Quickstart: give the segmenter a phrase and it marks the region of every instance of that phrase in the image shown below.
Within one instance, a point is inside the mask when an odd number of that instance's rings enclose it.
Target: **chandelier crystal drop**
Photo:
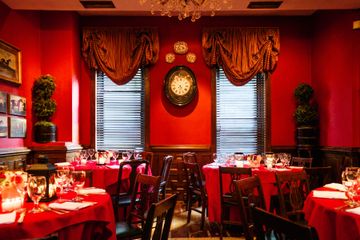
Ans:
[[[186,18],[191,17],[191,21],[194,22],[201,17],[201,14],[205,12],[209,12],[211,16],[215,16],[215,12],[219,11],[223,9],[232,9],[232,0],[140,0],[140,4],[142,5],[149,1],[151,10],[151,14],[154,15],[159,12],[161,16],[166,16],[171,17],[177,15],[179,20],[182,20]]]

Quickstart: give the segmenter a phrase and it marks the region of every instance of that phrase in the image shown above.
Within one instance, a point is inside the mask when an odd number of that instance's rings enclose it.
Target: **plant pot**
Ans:
[[[46,126],[39,125],[35,126],[34,127],[34,132],[35,142],[42,143],[52,142],[56,142],[56,135],[57,127],[54,125],[50,126]]]

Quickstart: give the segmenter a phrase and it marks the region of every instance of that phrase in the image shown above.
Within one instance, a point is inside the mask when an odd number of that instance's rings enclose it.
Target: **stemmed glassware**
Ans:
[[[90,158],[90,160],[92,160],[94,155],[95,155],[95,151],[96,153],[95,149],[91,148],[87,150],[88,154]]]
[[[112,152],[112,156],[114,161],[117,162],[117,159],[119,155],[119,152],[117,150],[113,150]]]
[[[64,192],[64,186],[68,183],[69,179],[69,176],[70,170],[65,168],[63,169],[56,170],[55,179],[56,186],[59,188],[58,195],[58,202],[63,202],[62,196]]]
[[[346,202],[350,207],[354,207],[359,206],[359,203],[354,199],[357,198],[357,194],[359,186],[358,178],[360,177],[359,173],[359,168],[351,167],[347,167],[342,173],[342,182],[346,189],[345,193],[349,200]]]
[[[81,165],[86,165],[87,160],[89,156],[89,154],[87,150],[81,150],[80,155],[80,161]]]
[[[86,178],[86,172],[84,171],[72,171],[71,174],[71,181],[74,188],[75,194],[76,192],[76,196],[73,200],[73,201],[78,202],[82,201],[82,198],[79,197],[79,190],[84,186]]]
[[[27,191],[29,196],[34,203],[34,207],[33,208],[30,212],[33,213],[37,213],[45,211],[39,207],[39,203],[40,199],[44,197],[46,192],[46,180],[45,176],[30,176],[28,180],[28,182]]]
[[[134,153],[134,159],[137,160],[142,159],[142,149],[140,148],[135,148]]]

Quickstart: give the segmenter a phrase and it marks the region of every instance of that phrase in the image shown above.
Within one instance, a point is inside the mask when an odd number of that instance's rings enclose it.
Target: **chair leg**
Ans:
[[[191,203],[191,198],[188,194],[187,205],[187,209],[188,213],[187,218],[187,223],[191,222],[190,221],[192,208]]]
[[[201,220],[201,230],[205,229],[204,228],[205,219],[206,207],[204,203],[202,205]]]

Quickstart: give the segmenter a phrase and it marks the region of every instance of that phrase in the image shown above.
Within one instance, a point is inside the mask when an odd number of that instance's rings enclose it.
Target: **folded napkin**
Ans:
[[[2,214],[0,214],[0,224],[7,224],[14,223],[16,218],[16,213],[14,210],[13,212]]]
[[[91,206],[97,203],[95,202],[65,202],[61,203],[53,203],[49,204],[49,207],[53,209],[60,209],[73,211],[71,210],[77,210]]]
[[[339,183],[331,183],[324,185],[324,187],[340,191],[346,191],[346,187],[343,185]]]
[[[287,168],[294,169],[303,169],[303,167],[301,166],[290,166]]]
[[[79,190],[79,194],[81,195],[94,194],[103,194],[107,192],[105,190],[100,188],[95,188],[91,187],[89,188],[84,188]]]
[[[338,199],[347,199],[345,192],[333,191],[322,191],[314,190],[313,192],[313,196],[319,198]]]
[[[345,211],[349,212],[360,215],[360,207],[355,207],[357,208],[348,209]]]
[[[277,171],[290,171],[288,169],[284,168],[274,168],[276,172]]]
[[[61,167],[66,166],[70,166],[71,165],[70,162],[58,162],[60,163],[55,163],[56,166],[60,166]]]
[[[111,169],[119,169],[119,165],[107,165],[105,166]]]

